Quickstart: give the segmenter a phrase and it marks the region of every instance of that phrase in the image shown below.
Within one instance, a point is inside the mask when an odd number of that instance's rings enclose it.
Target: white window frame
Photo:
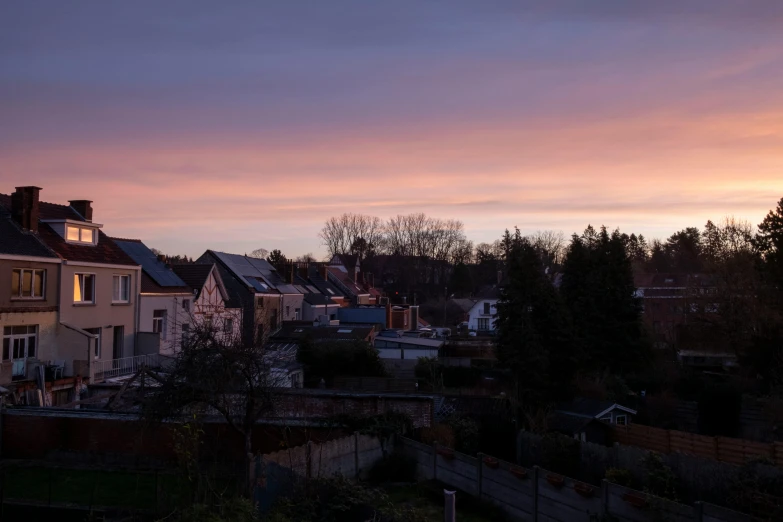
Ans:
[[[127,274],[113,274],[112,299],[112,303],[130,303],[131,285],[131,276]],[[125,285],[124,288],[126,292],[125,298],[121,295],[123,288],[122,282],[125,281]],[[115,292],[119,290],[120,295],[118,297]],[[119,280],[119,285],[115,285],[117,280]]]
[[[46,269],[32,268],[14,268],[12,271],[12,293],[13,291],[13,279],[16,273],[18,273],[19,282],[18,283],[18,295],[11,295],[11,300],[44,300],[46,292]],[[30,296],[24,296],[24,272],[31,272],[30,283],[31,281]],[[41,272],[41,295],[35,295],[35,277],[37,272]]]
[[[481,317],[477,319],[477,330],[480,331],[489,331],[491,326],[491,324],[489,318],[485,317]],[[482,328],[482,327],[485,323],[486,324],[486,328]]]
[[[628,419],[627,415],[622,414],[624,415],[616,415],[615,418],[615,422],[613,422],[617,425],[626,425],[628,424]],[[618,421],[623,418],[623,420],[622,424]]]
[[[162,340],[166,340],[167,318],[167,309],[157,309],[153,311],[153,324],[152,329],[153,333],[159,333]],[[162,311],[162,315],[156,316],[155,314]]]
[[[38,339],[39,329],[37,324],[33,325],[4,325],[2,333],[2,352],[0,356],[5,361],[23,360],[31,357],[35,357],[38,352]],[[14,341],[23,341],[25,346],[21,348],[25,354],[21,357],[14,357]],[[13,333],[13,328],[26,327],[26,333]],[[30,353],[29,338],[35,338],[32,356]],[[5,332],[9,329],[9,333]]]
[[[74,298],[74,304],[79,305],[88,305],[96,303],[96,295],[97,277],[95,273],[85,272],[74,272],[74,290],[73,294]],[[92,285],[92,300],[88,301],[84,299],[84,277],[88,277],[86,276],[92,277],[93,284]],[[76,288],[76,278],[81,276],[80,284],[81,294],[81,299],[77,301],[75,298]]]
[[[93,348],[93,356],[94,360],[99,360],[101,356],[102,346],[102,328],[97,327],[95,328],[88,328],[84,329],[89,333],[97,336],[97,339],[93,339],[94,343]],[[95,330],[94,332],[90,330]]]
[[[97,230],[91,227],[86,227],[68,224],[66,222],[65,228],[65,232],[64,237],[66,242],[74,244],[92,245],[96,244],[97,235]],[[69,231],[74,230],[78,231],[78,235],[79,239],[69,239]],[[86,231],[90,231],[92,236],[90,240],[84,240],[83,235]]]

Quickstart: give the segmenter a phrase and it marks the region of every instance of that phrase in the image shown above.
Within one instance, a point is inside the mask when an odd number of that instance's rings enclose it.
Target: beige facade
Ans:
[[[135,337],[139,305],[140,275],[140,268],[126,265],[118,265],[114,266],[90,263],[64,261],[62,265],[62,275],[60,283],[60,322],[64,324],[99,336],[99,341],[92,351],[90,365],[135,355]],[[62,353],[76,360],[84,360],[86,336],[80,335],[69,335],[60,342]],[[78,302],[75,296],[82,286],[88,286],[83,282],[76,283],[76,275],[93,278],[94,286],[94,294],[92,302]],[[120,302],[114,299],[114,276],[130,276],[130,291],[126,301]]]
[[[59,358],[56,352],[58,285],[60,264],[58,259],[32,258],[21,256],[0,255],[0,334],[2,334],[2,356],[0,360],[0,385],[6,385],[16,378],[23,379],[35,376],[36,367]]]

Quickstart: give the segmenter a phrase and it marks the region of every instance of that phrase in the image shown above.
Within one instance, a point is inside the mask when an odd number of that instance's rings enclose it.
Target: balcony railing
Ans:
[[[90,368],[91,378],[91,383],[101,382],[111,378],[119,377],[136,373],[139,369],[145,366],[155,368],[160,366],[161,362],[159,354],[148,354],[105,361],[93,361]]]

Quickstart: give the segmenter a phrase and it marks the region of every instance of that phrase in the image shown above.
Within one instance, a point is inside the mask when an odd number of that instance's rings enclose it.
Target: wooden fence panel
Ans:
[[[612,440],[623,445],[635,446],[662,453],[681,453],[720,461],[738,465],[742,465],[749,460],[764,458],[771,459],[777,466],[783,466],[783,442],[767,443],[724,437],[713,437],[634,424],[625,426],[614,426]]]

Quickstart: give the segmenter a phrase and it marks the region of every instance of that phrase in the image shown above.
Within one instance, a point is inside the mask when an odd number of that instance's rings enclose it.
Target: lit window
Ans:
[[[125,303],[129,302],[130,290],[130,275],[113,275],[113,302],[118,303]]]
[[[94,244],[94,230],[90,228],[79,227],[68,225],[66,228],[66,240],[73,242],[85,243]]]
[[[153,333],[159,333],[162,339],[166,340],[166,310],[153,310]]]
[[[67,234],[66,239],[70,241],[80,241],[80,229],[76,227],[68,226],[67,229]]]
[[[14,269],[12,272],[11,298],[40,299],[44,299],[45,275],[45,270],[41,269]]]
[[[95,303],[95,274],[88,274],[76,273],[74,276],[74,303]]]

